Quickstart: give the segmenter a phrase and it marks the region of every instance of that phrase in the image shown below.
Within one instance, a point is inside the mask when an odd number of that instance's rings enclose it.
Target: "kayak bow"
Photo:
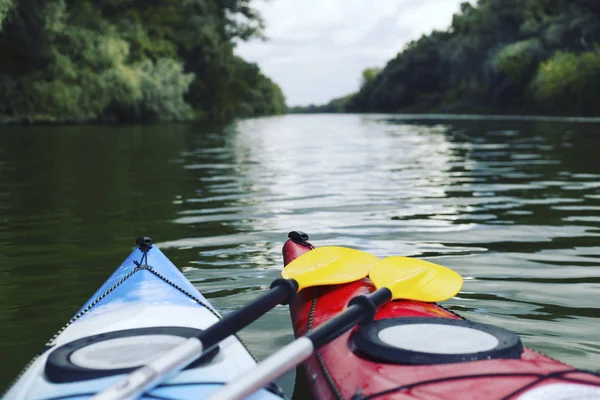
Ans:
[[[341,284],[358,280],[367,276],[373,264],[378,262],[377,257],[363,251],[331,246],[318,249],[295,260],[285,267],[282,273],[282,279],[276,279],[271,285],[271,289],[198,334],[191,337],[172,349],[166,354],[155,358],[92,398],[92,400],[133,400],[162,382],[170,376],[178,372],[207,352],[224,339],[242,329],[275,307],[279,304],[289,304],[297,292],[308,287]]]
[[[5,400],[24,399],[64,399],[75,400],[88,398],[123,378],[127,374],[158,356],[165,354],[188,338],[199,334],[221,318],[218,312],[150,240],[138,240],[138,246],[54,338],[3,396]],[[252,368],[257,363],[237,337],[229,336],[216,348],[156,388],[143,395],[141,399],[198,399],[207,397],[230,379]],[[264,389],[254,395],[253,400],[275,400],[283,398],[276,386],[268,390]]]

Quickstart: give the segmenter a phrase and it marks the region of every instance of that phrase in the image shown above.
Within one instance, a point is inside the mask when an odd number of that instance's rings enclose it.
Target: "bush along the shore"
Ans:
[[[432,112],[559,114],[593,116],[600,115],[600,98],[596,95],[600,89],[600,2],[585,0],[478,0],[475,5],[463,2],[460,12],[453,16],[452,25],[445,31],[436,31],[410,43],[375,76],[370,70],[363,73],[363,84],[358,92],[326,105],[295,109],[296,112]]]
[[[39,122],[131,121],[200,120],[222,121],[234,118],[284,113],[285,100],[279,87],[262,73],[256,65],[247,63],[233,53],[235,40],[246,40],[261,34],[263,22],[247,0],[222,1],[218,0],[160,0],[154,1],[126,0],[0,0],[0,120]]]

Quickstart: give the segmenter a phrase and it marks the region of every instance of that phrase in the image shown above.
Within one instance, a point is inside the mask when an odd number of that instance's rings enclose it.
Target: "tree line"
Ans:
[[[363,83],[358,92],[332,101],[327,105],[298,108],[294,112],[382,112],[507,113],[534,113],[591,116],[600,114],[600,100],[597,94],[600,89],[600,2],[588,0],[478,0],[474,5],[465,2],[452,20],[451,26],[445,31],[435,31],[411,42],[380,71],[368,70],[363,73]]]
[[[234,54],[234,42],[262,36],[263,22],[249,0],[0,0],[0,120],[36,122],[79,122],[96,121],[121,122],[181,120],[225,121],[237,117],[250,117],[285,113],[285,99],[279,87],[261,72],[257,65],[245,61]]]

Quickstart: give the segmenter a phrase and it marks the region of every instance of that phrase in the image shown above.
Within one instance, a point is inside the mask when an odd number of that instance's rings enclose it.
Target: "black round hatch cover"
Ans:
[[[393,318],[374,321],[360,327],[353,337],[352,341],[359,355],[379,361],[399,364],[424,365],[456,363],[492,359],[519,359],[522,353],[523,347],[519,337],[512,332],[495,326],[463,320],[438,318]]]
[[[82,338],[63,345],[54,350],[49,354],[45,367],[46,376],[50,381],[58,383],[72,382],[100,378],[119,374],[128,373],[145,364],[158,354],[167,352],[185,339],[199,335],[203,330],[184,327],[149,327],[116,331],[99,334]],[[193,368],[211,361],[220,349],[216,347],[187,367]]]

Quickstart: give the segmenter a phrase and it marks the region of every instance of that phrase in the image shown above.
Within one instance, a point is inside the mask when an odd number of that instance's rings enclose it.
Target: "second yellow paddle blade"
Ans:
[[[379,259],[375,256],[362,251],[342,247],[330,246],[316,248],[306,253],[296,259],[287,265],[282,272],[282,277],[286,279],[293,279],[299,284],[299,290],[308,287],[341,284],[356,281],[366,277],[374,265],[378,263]]]
[[[374,267],[369,276],[371,280],[377,288],[386,287],[391,291],[393,299],[406,299],[430,302],[438,302],[446,300],[456,295],[460,290],[463,284],[463,279],[459,274],[448,268],[422,260],[398,256],[392,256],[384,259]]]

